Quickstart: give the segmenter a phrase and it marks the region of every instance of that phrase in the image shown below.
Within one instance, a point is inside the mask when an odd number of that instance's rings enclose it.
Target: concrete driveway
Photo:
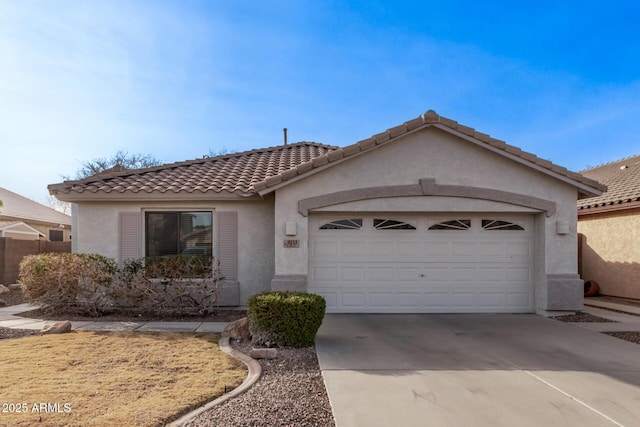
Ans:
[[[319,361],[338,427],[355,426],[610,426],[640,426],[640,346],[579,327],[533,315],[327,315],[316,340]]]

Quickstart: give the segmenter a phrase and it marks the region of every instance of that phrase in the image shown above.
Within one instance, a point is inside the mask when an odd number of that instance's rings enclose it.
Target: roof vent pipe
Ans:
[[[284,138],[284,145],[287,145],[287,128],[283,128]]]

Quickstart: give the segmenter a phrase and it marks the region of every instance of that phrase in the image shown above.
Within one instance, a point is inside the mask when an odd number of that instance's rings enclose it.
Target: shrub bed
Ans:
[[[39,305],[46,314],[72,313],[96,316],[117,310],[124,310],[141,314],[199,315],[214,311],[222,279],[218,264],[210,257],[182,256],[169,256],[128,260],[120,269],[113,259],[95,254],[56,254],[27,255],[21,263],[19,280],[23,287],[25,301]]]
[[[323,297],[314,294],[295,292],[271,292],[252,296],[247,300],[247,313],[254,345],[269,345],[274,344],[280,346],[307,347],[313,345],[318,330],[322,323],[326,307],[326,302]]]

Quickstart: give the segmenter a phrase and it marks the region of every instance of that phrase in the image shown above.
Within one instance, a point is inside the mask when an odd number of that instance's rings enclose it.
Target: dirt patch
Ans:
[[[553,317],[553,319],[558,320],[564,322],[591,323],[595,322],[612,323],[618,323],[618,322],[598,316],[583,312],[579,312],[572,315],[568,315]]]
[[[631,342],[638,344],[640,344],[640,332],[634,331],[626,331],[624,332],[604,332],[608,335],[625,340]]]

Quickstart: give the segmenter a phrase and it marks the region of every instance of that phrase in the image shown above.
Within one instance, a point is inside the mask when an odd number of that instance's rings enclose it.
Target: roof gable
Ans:
[[[272,191],[309,174],[329,167],[348,158],[361,155],[380,146],[392,143],[407,135],[429,127],[435,127],[515,161],[525,166],[532,168],[576,187],[582,196],[588,197],[601,194],[606,188],[598,182],[566,169],[502,141],[491,137],[472,128],[459,124],[455,121],[438,115],[435,111],[429,110],[421,116],[368,138],[346,147],[337,149],[315,158],[279,175],[273,176],[255,185],[255,189],[262,195],[267,194]]]
[[[579,214],[585,214],[596,212],[633,208],[640,206],[640,155],[636,155],[588,169],[580,172],[586,177],[599,181],[607,186],[607,191],[600,196],[578,201]]]
[[[3,202],[3,206],[0,209],[0,216],[6,218],[20,219],[27,221],[36,221],[55,224],[71,225],[71,217],[63,213],[34,201],[4,188],[0,187],[0,198]]]
[[[42,237],[46,237],[45,234],[23,222],[24,221],[0,221],[0,231],[5,232],[12,232],[22,234],[34,234]]]

